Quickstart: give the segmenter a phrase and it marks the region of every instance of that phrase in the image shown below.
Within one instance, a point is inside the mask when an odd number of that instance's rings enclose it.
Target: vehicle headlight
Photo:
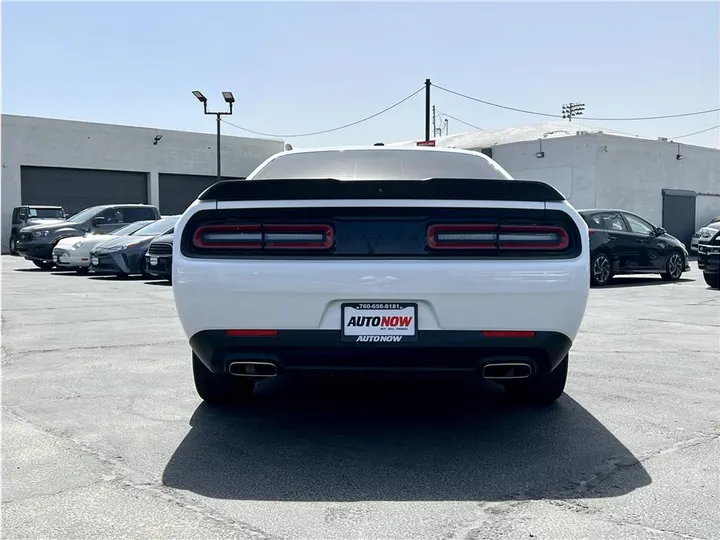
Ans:
[[[50,231],[35,231],[32,233],[34,238],[46,237],[48,236]]]

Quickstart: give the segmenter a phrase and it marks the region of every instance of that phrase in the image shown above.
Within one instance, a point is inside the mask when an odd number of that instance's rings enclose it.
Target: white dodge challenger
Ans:
[[[510,397],[537,404],[548,404],[562,396],[566,382],[570,349],[584,317],[589,291],[589,234],[584,221],[558,190],[543,182],[514,180],[500,165],[481,153],[461,150],[370,146],[361,148],[293,150],[276,154],[258,166],[245,180],[222,181],[204,190],[176,224],[173,248],[173,293],[179,319],[190,344],[195,387],[200,397],[211,405],[248,401],[259,381],[293,372],[413,372],[475,376],[499,382]]]

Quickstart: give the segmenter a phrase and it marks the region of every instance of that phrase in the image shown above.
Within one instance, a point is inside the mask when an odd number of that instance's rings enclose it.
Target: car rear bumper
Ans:
[[[547,373],[556,368],[570,350],[572,342],[569,337],[557,332],[536,332],[533,336],[517,337],[487,337],[480,331],[419,331],[417,341],[405,343],[350,343],[342,341],[340,331],[326,330],[281,330],[275,336],[264,337],[232,336],[221,330],[204,330],[190,337],[191,348],[209,370],[215,373],[227,373],[234,362],[261,362],[274,364],[278,375],[291,372],[375,372],[480,374],[485,365],[499,363],[525,363],[531,365],[533,373]]]
[[[150,275],[163,278],[170,278],[172,273],[172,255],[152,255],[147,252],[145,256],[146,268],[146,272]],[[156,262],[152,261],[156,258]]]
[[[571,260],[484,260],[480,261],[418,260],[353,260],[331,261],[292,260],[278,261],[237,260],[193,260],[175,256],[173,262],[173,294],[179,318],[188,339],[205,330],[252,329],[340,331],[342,305],[347,302],[404,302],[417,304],[417,331],[525,330],[539,332],[557,332],[574,340],[583,318],[589,293],[589,261],[584,257]]]

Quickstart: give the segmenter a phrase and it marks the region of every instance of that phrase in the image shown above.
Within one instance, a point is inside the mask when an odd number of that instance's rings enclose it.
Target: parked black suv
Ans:
[[[12,215],[11,232],[9,242],[9,252],[13,255],[17,255],[16,246],[19,236],[20,231],[27,226],[38,225],[44,225],[62,222],[68,217],[62,206],[34,205],[21,205],[13,209]]]
[[[156,220],[160,218],[160,212],[156,206],[142,204],[116,204],[112,205],[101,205],[87,208],[70,217],[66,221],[50,224],[42,224],[25,227],[20,231],[16,245],[17,252],[40,268],[49,269],[53,267],[52,252],[57,242],[63,238],[75,236],[82,236],[88,233],[108,233],[133,222],[145,220]]]
[[[665,281],[675,281],[680,279],[683,273],[690,270],[687,248],[681,241],[666,232],[664,228],[655,226],[638,215],[623,210],[590,209],[578,211],[590,228],[590,261],[591,285],[603,286],[609,283],[614,276],[632,274],[659,274]]]
[[[698,267],[703,273],[704,280],[711,288],[720,289],[720,222],[716,222],[708,225],[702,229],[703,233],[698,243]]]

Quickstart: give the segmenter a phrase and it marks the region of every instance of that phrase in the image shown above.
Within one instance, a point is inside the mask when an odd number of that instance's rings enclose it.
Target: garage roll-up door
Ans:
[[[217,182],[217,176],[193,175],[169,174],[161,173],[159,176],[159,192],[160,210],[163,215],[173,215],[183,213],[190,204],[196,199],[198,195],[208,187]],[[227,177],[223,177],[222,180],[230,180],[235,178]]]
[[[21,171],[21,196],[22,204],[54,205],[62,205],[68,213],[73,214],[85,208],[97,205],[131,203],[148,203],[148,177],[146,173],[139,172],[22,166]]]

